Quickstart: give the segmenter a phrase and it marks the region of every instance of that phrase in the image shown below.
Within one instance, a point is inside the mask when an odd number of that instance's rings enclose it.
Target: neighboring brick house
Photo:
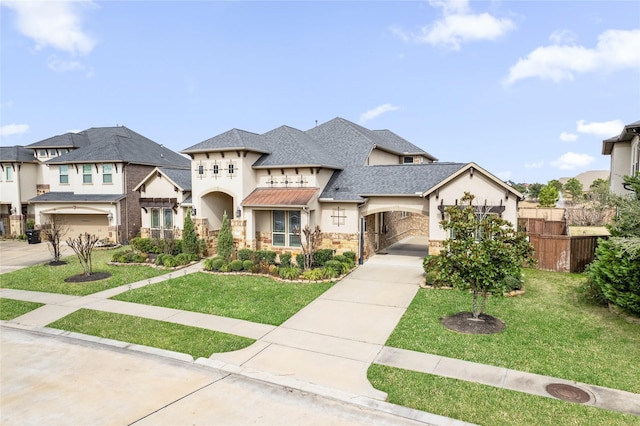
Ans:
[[[623,186],[623,180],[624,176],[633,176],[640,171],[640,121],[636,121],[625,126],[620,135],[602,141],[602,155],[611,155],[610,176],[610,187],[612,192],[619,195],[625,195],[630,194],[630,190]]]
[[[193,216],[197,232],[208,241],[213,252],[224,212],[230,217],[237,248],[270,249],[282,253],[297,253],[301,251],[301,239],[296,231],[307,226],[322,229],[321,246],[338,252],[355,251],[363,261],[372,254],[407,236],[418,235],[429,237],[429,245],[435,253],[447,236],[438,223],[445,217],[444,208],[456,204],[467,190],[476,195],[478,203],[515,224],[517,220],[517,205],[522,194],[473,163],[439,163],[436,158],[389,130],[370,130],[342,118],[337,118],[306,131],[283,126],[262,134],[233,129],[183,150],[192,159],[191,164]]]
[[[139,233],[141,225],[140,193],[133,189],[157,167],[190,168],[188,159],[125,127],[113,127],[93,128],[77,133],[69,133],[52,137],[29,145],[25,147],[39,163],[36,178],[31,181],[31,186],[39,192],[26,201],[32,210],[37,226],[43,226],[54,217],[69,226],[68,236],[75,236],[85,232],[96,235],[100,238],[124,244]]]

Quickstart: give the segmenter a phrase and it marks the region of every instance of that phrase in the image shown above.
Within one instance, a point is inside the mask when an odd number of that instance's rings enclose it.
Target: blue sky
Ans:
[[[339,116],[373,129],[389,129],[443,161],[475,162],[501,178],[529,183],[576,175],[585,170],[608,170],[610,158],[601,155],[602,140],[620,133],[623,126],[640,118],[640,1],[381,1],[321,2],[109,1],[37,2],[0,0],[1,27],[0,132],[2,145],[25,145],[59,134],[94,127],[124,125],[177,151],[235,127],[260,134],[285,124],[303,130]]]

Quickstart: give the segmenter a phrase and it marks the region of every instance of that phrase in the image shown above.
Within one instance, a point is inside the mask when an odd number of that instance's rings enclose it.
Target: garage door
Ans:
[[[81,234],[88,233],[92,235],[97,235],[100,240],[108,237],[108,219],[106,215],[102,214],[89,214],[85,215],[79,214],[70,214],[68,215],[56,215],[57,219],[61,219],[69,228],[65,238],[76,238]]]

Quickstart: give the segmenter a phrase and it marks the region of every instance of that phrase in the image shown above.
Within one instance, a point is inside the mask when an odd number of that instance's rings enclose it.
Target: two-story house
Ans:
[[[140,193],[134,190],[138,184],[157,167],[189,169],[189,160],[167,148],[125,127],[111,127],[93,128],[77,133],[69,133],[52,137],[26,146],[32,152],[32,156],[41,162],[36,179],[32,181],[32,186],[37,186],[39,195],[29,198],[28,203],[32,206],[36,224],[42,226],[51,221],[53,217],[69,226],[69,236],[73,237],[85,232],[119,243],[126,242],[139,233],[141,225]]]
[[[37,188],[35,184],[38,172],[39,162],[33,155],[32,151],[20,146],[13,146],[9,147],[0,147],[0,236],[24,234],[27,220],[33,218],[33,211],[30,211],[26,201],[37,195]]]
[[[214,250],[224,212],[232,219],[233,235],[238,248],[268,249],[292,253],[300,252],[302,243],[299,230],[308,225],[313,230],[317,225],[321,230],[322,248],[333,248],[336,252],[355,251],[363,260],[375,252],[407,236],[420,235],[428,237],[432,252],[437,252],[447,236],[438,223],[445,217],[445,207],[456,204],[466,190],[476,195],[479,209],[502,216],[515,224],[517,219],[517,204],[521,194],[474,163],[440,163],[436,158],[389,130],[371,130],[341,118],[337,118],[306,131],[283,126],[262,134],[233,129],[181,151],[191,157],[192,214],[198,232]]]
[[[640,171],[640,120],[625,126],[620,135],[602,141],[602,155],[611,155],[610,170],[610,188],[613,193],[620,195],[627,195],[631,192],[623,186],[623,182],[624,176],[633,176]]]

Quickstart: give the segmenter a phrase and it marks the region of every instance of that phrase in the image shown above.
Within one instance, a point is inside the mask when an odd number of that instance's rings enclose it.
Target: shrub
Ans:
[[[172,268],[177,266],[179,264],[178,263],[175,257],[167,254],[163,258],[163,264],[165,267],[169,267]]]
[[[274,265],[269,265],[268,270],[269,275],[275,276],[278,275],[278,267]]]
[[[163,258],[167,255],[162,253],[157,255],[155,262],[156,265],[163,265]]]
[[[217,257],[213,259],[212,264],[213,270],[217,271],[221,271],[223,266],[228,263],[226,261],[226,260],[222,258]]]
[[[507,292],[513,291],[520,290],[523,288],[523,280],[518,276],[513,275],[505,277],[504,282],[504,291]]]
[[[223,214],[222,225],[220,230],[218,236],[217,244],[218,254],[228,260],[230,260],[233,253],[234,245],[233,237],[232,233],[229,219],[225,210]]]
[[[120,251],[113,254],[111,259],[113,262],[124,263],[144,263],[148,256],[139,252],[136,252],[130,249],[128,250]]]
[[[191,255],[185,253],[181,253],[176,256],[175,257],[176,262],[180,265],[186,265],[190,263],[191,259]]]
[[[345,267],[342,263],[336,260],[330,260],[326,262],[325,261],[324,268],[330,268],[335,270],[336,271],[336,275],[340,275],[346,272]]]
[[[265,250],[256,250],[254,253],[254,262],[259,263],[266,262],[270,265],[274,265],[277,254],[275,251]]]
[[[324,267],[320,269],[322,272],[322,277],[327,279],[331,279],[337,277],[338,275],[337,271],[333,268],[329,267]]]
[[[240,249],[237,254],[238,258],[239,259],[243,261],[250,260],[252,260],[253,256],[254,255],[253,250],[245,248],[244,249]]]
[[[318,281],[323,279],[323,270],[319,268],[315,268],[313,269],[307,270],[302,273],[302,277],[304,280],[313,281]]]
[[[352,251],[347,251],[343,253],[343,255],[352,261],[355,266],[356,260],[356,253]]]
[[[213,259],[209,258],[204,261],[204,263],[203,268],[208,271],[213,271],[213,264],[212,266]]]
[[[290,254],[282,253],[284,254],[280,254],[279,259],[280,257],[280,265],[283,267],[287,267],[291,266],[291,261],[292,255]]]
[[[625,238],[612,238],[608,240],[600,240],[596,250],[596,258],[588,270],[588,275],[596,297],[600,293],[609,302],[636,316],[640,316],[640,249],[630,251],[625,249],[624,244]]]
[[[296,263],[298,267],[303,268],[304,266],[304,261],[305,257],[304,253],[300,253],[295,255],[295,263]]]
[[[229,264],[231,271],[241,271],[243,268],[243,261],[238,259],[231,261]]]
[[[146,238],[135,237],[130,240],[130,245],[136,249],[142,252],[147,253],[163,253],[159,246],[157,240]]]
[[[243,269],[247,271],[252,271],[254,264],[252,260],[247,259],[247,260],[242,261]]]
[[[300,268],[293,266],[290,266],[286,267],[282,267],[278,268],[278,275],[283,279],[293,280],[298,278],[300,276],[300,272],[301,272]]]
[[[230,264],[227,262],[223,260],[224,263],[220,266],[219,271],[222,272],[229,272],[231,271]]]
[[[269,274],[270,272],[270,266],[268,262],[264,261],[260,262],[254,262],[254,267],[252,268],[252,272],[256,273],[265,274]]]
[[[348,260],[345,255],[339,254],[341,255],[337,255],[333,256],[332,260],[334,260],[338,261],[342,263],[346,263]]]
[[[199,254],[199,244],[197,236],[195,232],[194,226],[193,222],[191,218],[191,209],[188,209],[186,213],[183,221],[182,244],[181,251],[189,255],[194,254]]]
[[[325,265],[325,263],[333,258],[333,250],[331,249],[321,249],[313,253],[313,265],[316,266],[321,267]]]

